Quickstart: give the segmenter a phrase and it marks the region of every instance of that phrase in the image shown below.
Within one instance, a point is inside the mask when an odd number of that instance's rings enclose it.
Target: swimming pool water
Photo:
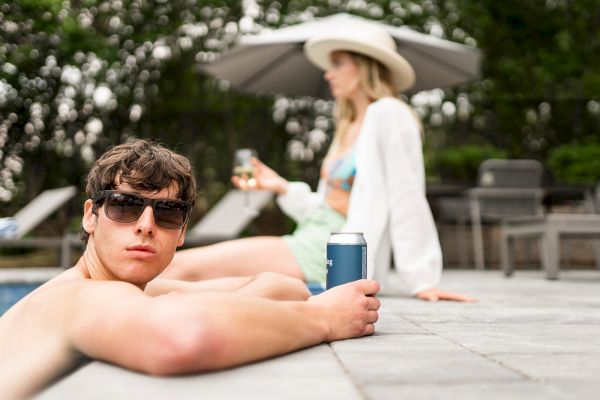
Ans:
[[[12,283],[8,284],[0,284],[0,316],[13,305],[26,295],[42,284],[40,283],[29,283],[25,284],[21,283],[15,284]]]

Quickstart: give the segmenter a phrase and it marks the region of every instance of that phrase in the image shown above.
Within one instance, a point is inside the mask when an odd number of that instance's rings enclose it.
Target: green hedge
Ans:
[[[578,184],[594,184],[600,181],[600,144],[595,143],[591,144],[583,144],[563,145],[551,151],[548,157],[547,164],[554,177],[558,182]]]
[[[477,179],[477,173],[479,165],[485,160],[490,158],[501,159],[507,158],[507,152],[489,145],[462,145],[464,146],[448,147],[440,150],[432,154],[428,157],[428,173],[429,177],[438,176],[441,181],[450,182],[457,182],[474,183]]]

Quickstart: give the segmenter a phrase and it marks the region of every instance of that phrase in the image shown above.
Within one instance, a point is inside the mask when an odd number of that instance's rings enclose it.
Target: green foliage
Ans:
[[[575,141],[582,142],[600,135],[600,38],[597,30],[600,6],[597,0],[479,0],[407,0],[355,2],[320,0],[293,0],[242,2],[238,0],[81,0],[5,0],[0,3],[0,201],[4,203],[11,193],[14,202],[24,203],[45,188],[69,184],[84,186],[83,180],[91,162],[108,147],[134,137],[153,138],[191,157],[207,208],[228,189],[232,154],[235,147],[248,146],[257,148],[262,159],[285,176],[314,184],[319,175],[318,167],[329,139],[315,146],[309,140],[318,116],[327,120],[322,131],[330,135],[333,127],[330,107],[317,107],[310,99],[285,99],[244,95],[228,89],[223,84],[198,73],[198,66],[230,48],[240,33],[253,33],[264,27],[276,28],[339,12],[346,12],[479,47],[484,55],[481,81],[442,91],[407,98],[420,112],[427,135],[427,166],[430,179],[474,181],[478,164],[489,157],[527,157],[544,159],[552,148]],[[94,94],[98,88],[110,90],[109,102],[98,102]],[[305,157],[292,158],[290,148],[296,146]],[[242,21],[253,21],[251,28],[242,32]],[[490,143],[482,148],[468,143]],[[101,132],[91,129],[100,122]],[[283,109],[283,118],[274,116]]]
[[[501,2],[493,0],[456,0],[462,19],[462,28],[471,33],[485,54],[483,68],[484,79],[469,92],[475,108],[472,127],[478,135],[496,146],[507,149],[512,156],[544,159],[550,149],[560,144],[599,135],[600,113],[596,105],[600,91],[600,79],[596,69],[600,62],[600,35],[597,27],[600,14],[600,3],[595,0],[554,0],[540,1],[506,0]]]
[[[596,143],[588,144],[576,144],[560,146],[550,152],[548,159],[548,166],[557,181],[564,183],[577,184],[595,184],[600,182],[600,144]]]
[[[226,24],[240,19],[238,3],[234,1],[208,0],[95,1],[71,2],[51,0],[9,0],[0,3],[0,120],[0,201],[11,199],[23,188],[29,200],[44,188],[76,183],[83,189],[85,176],[93,160],[108,147],[133,137],[142,136],[163,142],[172,142],[178,130],[164,129],[195,105],[176,93],[162,104],[175,103],[168,115],[145,131],[154,99],[158,99],[161,86],[200,87],[201,78],[197,72],[195,54],[202,51],[210,55],[223,50],[237,35]],[[201,94],[195,98],[197,105],[204,102]],[[193,123],[201,132],[203,120]],[[207,90],[222,92],[218,87]],[[170,68],[175,72],[164,74]]]
[[[435,153],[430,161],[431,168],[430,172],[439,176],[445,181],[462,182],[474,183],[477,178],[478,167],[484,160],[492,158],[497,159],[503,159],[507,157],[506,151],[487,145],[482,146],[472,145],[464,145],[455,147],[447,147]]]

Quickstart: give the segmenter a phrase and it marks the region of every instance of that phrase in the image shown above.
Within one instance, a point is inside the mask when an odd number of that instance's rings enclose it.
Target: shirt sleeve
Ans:
[[[287,192],[278,196],[277,199],[277,203],[284,213],[293,219],[297,223],[301,221],[304,217],[312,211],[323,205],[324,201],[324,187],[323,181],[319,181],[319,186],[317,192],[313,192],[307,183],[297,181],[288,183]]]

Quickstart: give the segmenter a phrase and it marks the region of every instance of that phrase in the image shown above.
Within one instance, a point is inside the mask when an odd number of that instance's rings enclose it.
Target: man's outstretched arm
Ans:
[[[335,288],[307,301],[276,301],[264,298],[224,293],[191,293],[166,295],[153,298],[143,295],[117,301],[102,301],[101,291],[110,290],[109,284],[91,296],[84,292],[84,300],[79,302],[81,317],[72,329],[74,345],[88,356],[152,374],[162,375],[220,369],[270,357],[328,341],[372,334],[378,315],[379,301],[374,297],[380,286],[374,281],[361,280]]]

